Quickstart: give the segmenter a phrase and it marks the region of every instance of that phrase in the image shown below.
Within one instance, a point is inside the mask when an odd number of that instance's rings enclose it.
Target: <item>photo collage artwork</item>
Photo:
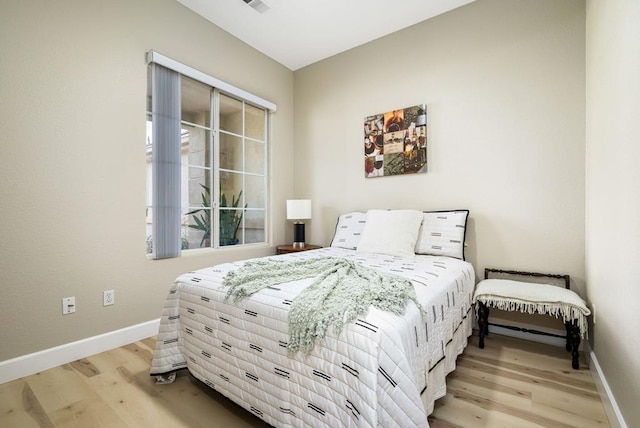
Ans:
[[[364,121],[364,143],[365,165],[365,178],[427,172],[427,140],[426,117],[426,104],[415,106],[366,117]]]

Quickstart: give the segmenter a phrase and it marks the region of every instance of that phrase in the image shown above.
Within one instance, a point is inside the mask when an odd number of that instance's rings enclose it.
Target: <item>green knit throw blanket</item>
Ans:
[[[226,274],[223,284],[229,287],[226,298],[232,297],[236,302],[268,286],[309,278],[315,278],[310,286],[304,290],[294,299],[288,316],[289,332],[288,353],[294,353],[298,351],[309,352],[326,334],[330,326],[336,334],[340,333],[344,325],[365,314],[371,306],[399,315],[403,313],[408,302],[413,301],[424,315],[411,282],[399,276],[383,273],[346,259],[335,257],[316,258],[287,261],[276,259],[259,259],[246,262],[242,267]]]

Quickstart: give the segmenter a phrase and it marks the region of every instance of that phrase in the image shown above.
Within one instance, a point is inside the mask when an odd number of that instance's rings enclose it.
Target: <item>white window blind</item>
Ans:
[[[152,177],[153,201],[153,234],[154,238],[153,257],[159,259],[179,256],[181,247],[181,215],[180,174],[181,170],[180,135],[181,131],[180,118],[181,113],[180,106],[181,93],[180,74],[155,63],[152,70],[152,121],[154,141]]]

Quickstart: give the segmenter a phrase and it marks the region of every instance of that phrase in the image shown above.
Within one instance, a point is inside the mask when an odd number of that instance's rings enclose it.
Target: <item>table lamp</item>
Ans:
[[[294,237],[293,248],[304,248],[305,244],[305,224],[300,220],[311,219],[311,200],[287,200],[287,220],[294,220]]]

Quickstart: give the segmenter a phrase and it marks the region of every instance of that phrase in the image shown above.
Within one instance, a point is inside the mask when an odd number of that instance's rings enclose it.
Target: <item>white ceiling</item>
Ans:
[[[289,68],[295,70],[430,18],[474,1],[470,0],[262,0],[270,9],[261,14],[242,0],[177,0],[182,4],[256,49]]]

